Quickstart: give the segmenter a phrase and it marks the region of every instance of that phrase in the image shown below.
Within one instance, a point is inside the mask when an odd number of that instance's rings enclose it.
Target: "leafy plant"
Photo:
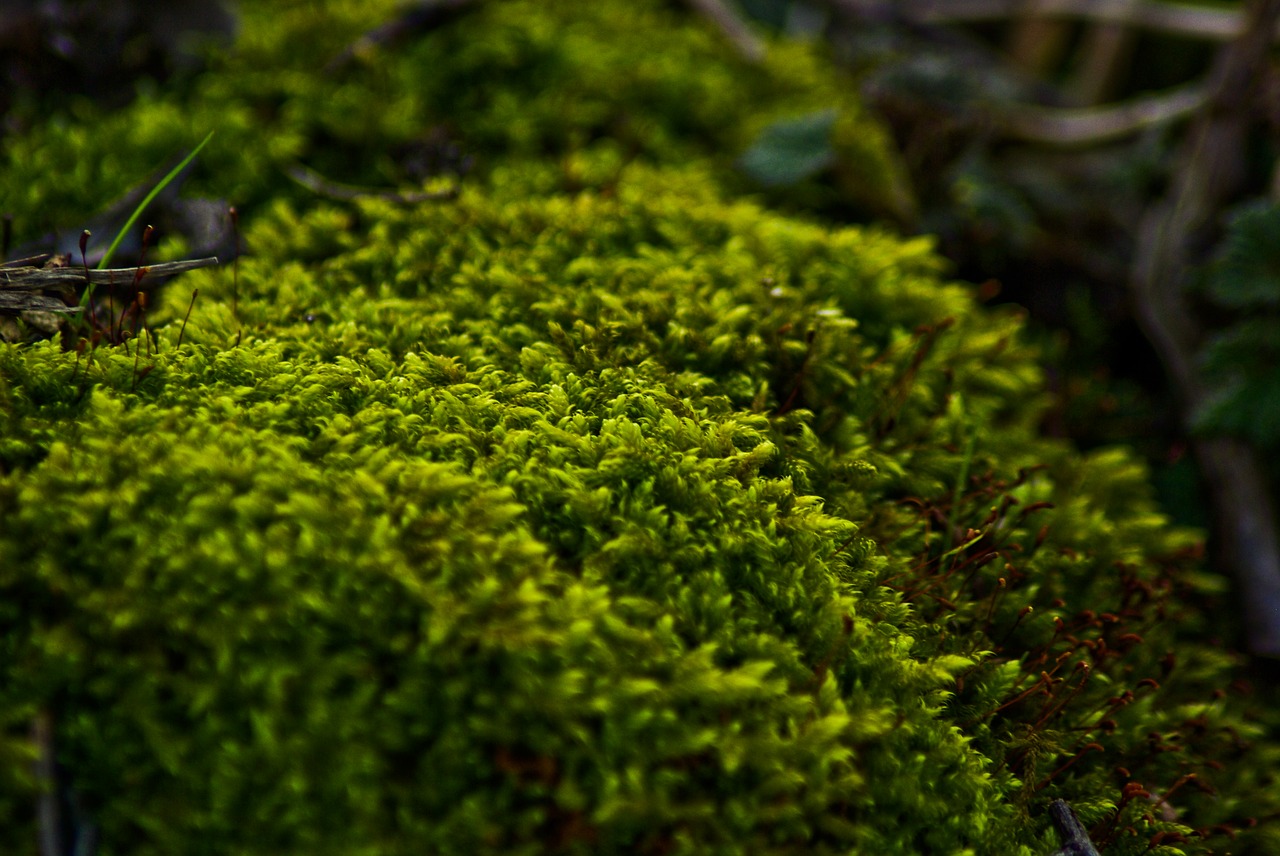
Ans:
[[[739,160],[740,167],[750,176],[764,186],[789,185],[818,174],[836,164],[836,155],[832,143],[832,134],[837,118],[837,111],[825,110],[800,117],[778,121],[766,127]]]
[[[1275,368],[1280,362],[1280,206],[1266,203],[1247,206],[1232,218],[1217,262],[1207,271],[1203,290],[1208,299],[1229,313],[1229,322],[1213,333],[1199,354],[1206,376],[1215,389],[1194,419],[1198,430],[1241,437],[1270,452],[1280,447],[1280,375]]]

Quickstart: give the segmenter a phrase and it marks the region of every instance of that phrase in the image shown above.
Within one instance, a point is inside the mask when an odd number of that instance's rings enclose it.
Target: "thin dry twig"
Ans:
[[[201,268],[217,265],[220,261],[215,257],[178,261],[145,265],[139,268],[86,269],[72,266],[36,268],[32,267],[0,267],[0,290],[32,290],[91,282],[95,284],[136,285],[154,285],[158,279]]]
[[[7,315],[16,315],[26,312],[56,312],[79,313],[82,308],[75,306],[70,306],[61,298],[23,292],[8,292],[0,289],[0,314]]]
[[[348,201],[366,198],[376,198],[407,205],[455,198],[460,190],[456,186],[438,191],[399,191],[360,187],[331,181],[307,167],[295,164],[286,168],[286,174],[294,181],[318,195],[337,200]]]
[[[1137,31],[1132,27],[1122,24],[1103,22],[1095,22],[1087,29],[1074,61],[1075,71],[1066,89],[1076,103],[1091,105],[1103,102],[1121,76],[1132,54],[1137,42]],[[1125,0],[1133,6],[1141,0]]]
[[[899,13],[908,20],[934,24],[1005,19],[1013,15],[1036,15],[1074,17],[1099,22],[1141,27],[1150,30],[1217,41],[1229,41],[1243,34],[1247,25],[1244,14],[1234,10],[1201,7],[1159,0],[1031,0],[899,0]],[[842,5],[858,6],[867,0],[837,0]]]
[[[1100,856],[1096,848],[1078,817],[1065,801],[1058,799],[1051,803],[1049,809],[1051,820],[1060,837],[1063,846],[1051,856]]]
[[[446,24],[475,4],[478,0],[419,0],[403,10],[398,17],[381,26],[362,34],[359,38],[326,64],[324,71],[330,74],[344,70],[358,58],[366,56],[376,50],[404,39],[415,33],[427,32]]]
[[[0,265],[0,314],[17,314],[27,311],[54,311],[70,313],[81,312],[81,307],[68,305],[60,296],[51,296],[40,292],[54,291],[59,295],[71,295],[76,286],[87,283],[126,286],[142,290],[153,287],[162,279],[191,270],[219,264],[217,257],[152,264],[138,268],[94,269],[72,266],[51,266],[37,267],[34,263],[44,261],[49,256],[34,256]]]
[[[1091,145],[1107,142],[1130,135],[1148,128],[1191,116],[1208,102],[1208,93],[1203,84],[1197,83],[1156,95],[1138,98],[1112,105],[1077,109],[1041,107],[1021,104],[1001,117],[1001,124],[1008,135],[1023,141],[1051,145]]]
[[[39,713],[33,723],[32,735],[38,754],[36,762],[36,777],[41,789],[37,802],[37,815],[41,856],[61,856],[65,852],[62,843],[62,821],[58,803],[56,763],[53,740],[53,717],[47,710]]]
[[[1018,99],[991,104],[988,108],[989,127],[994,126],[1007,138],[1040,145],[1078,147],[1107,143],[1156,127],[1190,117],[1206,103],[1209,93],[1202,82],[1194,82],[1161,93],[1137,97],[1118,103],[1077,108],[1053,107]],[[826,0],[831,6],[851,15],[853,21],[868,24],[896,22],[910,29],[922,28],[932,39],[947,35],[951,32],[942,25],[966,19],[957,10],[954,15],[951,3],[933,4],[932,0]],[[1004,16],[1014,16],[1025,23],[1037,23],[1034,12],[1062,0],[1026,0],[999,6]],[[1106,7],[1118,16],[1118,9],[1143,9],[1143,0],[1106,0]],[[975,0],[956,0],[956,6],[976,11],[983,4]],[[976,61],[997,67],[999,59],[979,52]],[[1027,56],[1026,61],[1034,65],[1041,61]],[[1076,0],[1085,6],[1094,0]]]
[[[1027,13],[1020,13],[1015,19],[1008,42],[1008,52],[1013,65],[1023,71],[1037,77],[1044,76],[1045,72],[1059,62],[1066,51],[1071,39],[1071,28],[1067,22]]]
[[[733,43],[740,54],[751,63],[758,63],[764,60],[766,50],[765,42],[751,29],[749,24],[728,4],[721,0],[686,0],[687,4],[712,23]]]

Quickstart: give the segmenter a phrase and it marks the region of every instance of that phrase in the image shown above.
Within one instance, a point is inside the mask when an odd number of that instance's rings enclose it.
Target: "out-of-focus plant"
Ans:
[[[1280,205],[1270,203],[1247,206],[1232,219],[1218,262],[1209,270],[1203,289],[1208,300],[1229,314],[1230,321],[1208,339],[1200,353],[1203,369],[1213,391],[1193,416],[1199,431],[1236,436],[1269,453],[1280,447],[1280,331]]]
[[[1219,308],[1201,313],[1187,301],[1186,275],[1213,258],[1225,212],[1267,185],[1272,165],[1256,157],[1275,125],[1264,81],[1280,0],[1257,0],[1229,6],[1209,3],[976,0],[962,3],[927,0],[751,0],[741,5],[760,25],[794,33],[796,20],[807,20],[857,75],[864,93],[891,125],[906,168],[917,230],[938,236],[939,246],[966,279],[1004,281],[1003,296],[1067,335],[1059,391],[1085,390],[1059,412],[1058,428],[1087,431],[1086,442],[1141,442],[1155,464],[1185,467],[1183,452],[1192,447],[1203,474],[1201,493],[1222,548],[1221,565],[1236,571],[1247,604],[1276,603],[1253,614],[1248,633],[1252,650],[1280,655],[1280,621],[1262,616],[1280,614],[1280,541],[1268,487],[1258,479],[1257,452],[1273,450],[1280,413],[1280,380],[1263,369],[1277,354],[1272,255],[1240,247],[1241,242],[1264,248],[1275,223],[1248,217],[1237,223],[1207,297]],[[798,169],[810,162],[792,150],[789,163]]]

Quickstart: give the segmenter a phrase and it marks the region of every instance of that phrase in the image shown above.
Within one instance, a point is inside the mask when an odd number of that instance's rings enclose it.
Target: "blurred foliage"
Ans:
[[[1225,319],[1204,346],[1201,355],[1206,377],[1214,389],[1204,407],[1195,416],[1197,430],[1209,433],[1226,434],[1246,440],[1268,453],[1268,460],[1275,461],[1274,453],[1280,449],[1280,206],[1273,203],[1254,203],[1242,209],[1231,220],[1218,260],[1206,272],[1203,288],[1205,298],[1224,312]],[[1280,476],[1280,467],[1272,466],[1272,477]]]
[[[844,198],[847,217],[931,216],[907,171],[934,162],[957,221],[992,244],[1046,191],[1005,179],[1003,150],[974,147],[962,117],[931,106],[941,146],[898,150],[819,44],[778,43],[760,68],[740,60],[714,32],[659,1],[498,2],[403,45],[347,53],[353,36],[394,13],[390,2],[270,3],[248,9],[241,45],[202,78],[144,96],[121,113],[80,102],[5,144],[0,183],[24,230],[41,217],[65,224],[213,126],[219,131],[195,180],[242,204],[251,254],[237,271],[194,275],[203,297],[187,327],[174,294],[156,309],[155,354],[102,346],[90,362],[51,343],[0,347],[0,621],[4,759],[20,764],[26,725],[42,706],[55,709],[67,773],[120,853],[675,852],[1047,853],[1054,845],[1042,805],[1067,797],[1111,854],[1276,853],[1276,814],[1274,708],[1249,688],[1210,613],[1224,582],[1198,566],[1197,535],[1171,526],[1154,505],[1146,468],[1123,449],[1081,453],[1038,430],[1054,413],[1016,310],[980,306],[925,239],[789,216],[820,191]],[[281,170],[299,160],[338,180],[388,187],[460,187],[456,200],[405,206],[377,197],[339,203],[301,191]],[[32,784],[15,771],[0,782],[0,840],[15,850],[31,839]],[[795,183],[760,193],[740,157],[754,148],[781,157]],[[1107,342],[1109,319],[1084,298],[1066,302],[1086,342]]]
[[[837,117],[836,111],[826,110],[792,119],[778,121],[766,127],[739,160],[740,167],[751,177],[766,187],[794,184],[834,166],[836,157],[832,144],[832,133]]]
[[[1021,18],[970,25],[905,24],[888,8],[849,18],[841,3],[789,0],[745,0],[740,5],[760,26],[785,33],[797,17],[821,22],[821,35],[858,79],[860,89],[893,130],[908,176],[914,206],[906,227],[937,236],[939,248],[965,279],[998,283],[996,299],[1026,306],[1061,403],[1049,413],[1045,429],[1071,437],[1089,449],[1123,441],[1137,446],[1152,464],[1164,500],[1179,520],[1205,522],[1207,516],[1190,477],[1175,391],[1170,389],[1158,361],[1140,331],[1127,296],[1138,223],[1146,204],[1164,189],[1182,126],[1155,124],[1116,142],[1060,148],[1022,141],[1006,134],[1002,117],[1035,109],[1088,106],[1074,100],[1078,77],[1096,70],[1089,23],[1047,20],[1039,31]],[[1229,327],[1215,334],[1204,357],[1221,394],[1197,419],[1202,430],[1221,430],[1271,445],[1276,424],[1269,403],[1275,394],[1267,332]],[[1134,29],[1117,55],[1103,94],[1113,104],[1194,81],[1206,73],[1218,47],[1206,41]],[[1276,294],[1267,270],[1255,263],[1249,272],[1237,267],[1218,276],[1239,279],[1207,317],[1219,317],[1246,294]],[[1246,164],[1258,186],[1267,180],[1268,161]],[[1267,224],[1253,226],[1254,237],[1236,236],[1265,245]],[[1037,56],[1034,67],[1020,66],[1017,51]],[[824,214],[841,217],[840,207],[827,204]],[[1038,43],[1023,37],[1034,30]]]
[[[1206,294],[1213,302],[1229,309],[1250,312],[1280,313],[1280,206],[1272,203],[1261,203],[1245,207],[1232,218],[1222,245],[1220,259],[1211,271],[1205,287]]]

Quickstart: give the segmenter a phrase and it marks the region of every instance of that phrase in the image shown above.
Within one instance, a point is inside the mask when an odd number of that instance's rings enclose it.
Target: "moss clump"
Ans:
[[[707,80],[739,128],[768,113],[768,74],[752,79],[703,31],[645,3],[497,4],[360,69],[334,102],[354,108],[375,96],[417,106],[358,133],[336,118],[319,81],[286,69],[334,51],[356,5],[278,12],[282,34],[247,28],[252,70],[225,68],[188,92],[136,104],[132,122],[193,106],[222,115],[258,115],[275,86],[272,134],[245,158],[249,256],[238,269],[190,276],[202,293],[179,348],[179,323],[89,359],[47,344],[0,349],[0,722],[16,748],[40,711],[52,716],[66,781],[100,829],[103,854],[500,852],[885,853],[1049,853],[1056,845],[1042,808],[1067,797],[1111,854],[1211,852],[1213,827],[1275,812],[1267,770],[1275,755],[1226,655],[1205,642],[1197,606],[1214,584],[1195,570],[1192,539],[1156,514],[1141,469],[1121,451],[1084,456],[1036,436],[1042,385],[1014,315],[981,309],[966,288],[944,282],[928,242],[804,223],[733,198],[721,127],[682,102]],[[413,206],[305,201],[268,177],[272,150],[330,152],[319,136],[344,134],[359,169],[376,170],[380,149],[448,103],[457,136],[486,162],[454,201]],[[626,59],[610,19],[665,56],[610,109],[647,117],[631,158],[565,68]],[[17,750],[0,781],[0,842],[20,853],[35,839],[34,794]],[[1265,853],[1277,843],[1263,827],[1238,844]],[[469,102],[455,83],[491,67]],[[71,135],[90,157],[96,137]]]

